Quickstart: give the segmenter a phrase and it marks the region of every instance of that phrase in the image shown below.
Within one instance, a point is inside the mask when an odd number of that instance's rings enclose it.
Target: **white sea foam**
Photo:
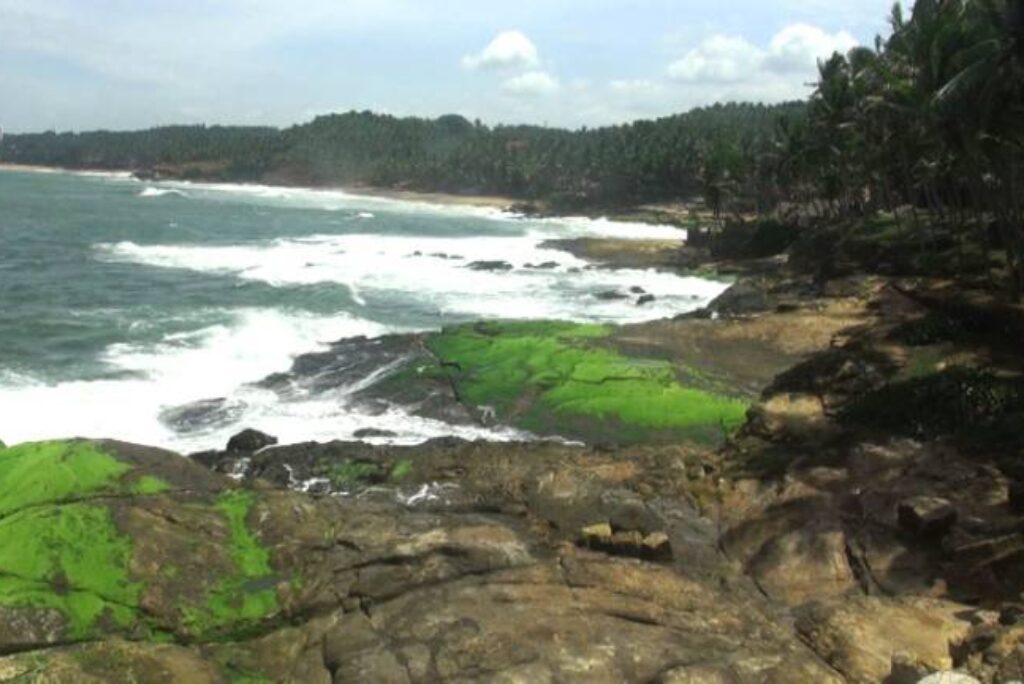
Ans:
[[[291,401],[282,401],[275,393],[249,384],[269,374],[289,368],[294,355],[316,350],[317,344],[358,335],[377,336],[392,329],[347,315],[324,318],[264,309],[240,311],[233,325],[213,326],[193,332],[167,335],[157,347],[144,348],[119,343],[107,349],[106,360],[112,368],[130,376],[126,379],[43,383],[9,371],[0,376],[0,436],[8,443],[77,436],[112,437],[184,451],[223,447],[230,435],[249,424],[278,436],[284,442],[349,438],[359,429],[370,428],[397,433],[395,438],[372,438],[367,441],[411,444],[448,434],[471,439],[514,440],[530,436],[512,429],[449,425],[440,421],[410,416],[397,407],[378,414],[368,414],[349,404],[348,397],[366,382]],[[200,400],[224,397],[238,413],[230,424],[180,434],[159,419],[164,410]]]
[[[670,316],[705,304],[725,289],[725,284],[650,270],[604,270],[595,268],[568,253],[540,246],[547,238],[587,236],[681,239],[682,232],[669,226],[649,226],[583,218],[525,220],[494,208],[438,205],[328,191],[227,184],[148,183],[139,196],[182,194],[192,201],[213,199],[321,209],[370,229],[378,216],[400,213],[471,217],[493,221],[486,236],[466,237],[372,234],[319,234],[231,245],[147,245],[129,241],[95,246],[98,259],[228,275],[277,287],[334,284],[347,289],[359,307],[402,303],[420,312],[436,312],[436,324],[467,318],[538,318],[625,323]],[[250,425],[276,435],[284,442],[346,438],[365,427],[392,432],[398,436],[369,440],[408,444],[443,435],[504,440],[530,437],[514,429],[456,426],[410,415],[398,407],[370,416],[348,401],[359,385],[287,400],[250,384],[272,373],[289,369],[293,357],[336,339],[361,335],[373,336],[397,330],[344,313],[323,317],[274,309],[234,310],[230,322],[166,336],[156,345],[117,344],[107,348],[104,359],[116,379],[49,384],[8,372],[0,376],[0,435],[8,443],[65,436],[114,437],[186,451],[223,446],[231,433]],[[181,435],[159,420],[165,409],[223,396],[236,413],[230,423]],[[469,268],[473,261],[506,261],[513,269],[501,272]],[[638,307],[634,287],[656,296],[655,301]],[[610,290],[629,296],[620,300],[598,297]]]
[[[255,245],[216,246],[202,245],[139,245],[131,241],[97,246],[100,259],[231,275],[276,286],[288,286],[336,283],[346,286],[357,303],[401,300],[415,303],[419,309],[436,312],[440,320],[470,317],[539,318],[626,323],[670,316],[702,306],[727,288],[723,283],[650,270],[600,270],[566,252],[539,246],[545,235],[535,231],[527,235],[451,238],[365,234],[321,235],[277,240]],[[502,260],[513,267],[511,271],[474,270],[471,263]],[[638,307],[632,287],[656,296],[654,301]],[[628,296],[621,299],[602,299],[598,295],[612,291]]]
[[[614,221],[604,218],[574,217],[555,217],[539,219],[528,219],[496,206],[435,202],[424,199],[410,199],[365,195],[337,189],[290,187],[252,184],[216,183],[197,183],[189,181],[163,181],[152,185],[157,188],[178,190],[194,197],[230,199],[281,206],[297,206],[332,211],[353,210],[357,218],[375,218],[374,210],[398,213],[468,216],[497,221],[524,222],[538,227],[548,238],[590,236],[626,239],[685,239],[686,231],[670,225],[664,225]]]
[[[150,186],[145,188],[137,194],[139,198],[150,198],[168,196],[188,197],[188,195],[182,190],[175,188],[163,188]]]

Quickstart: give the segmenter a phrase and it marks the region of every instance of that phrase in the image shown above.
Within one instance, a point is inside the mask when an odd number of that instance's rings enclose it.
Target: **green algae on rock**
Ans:
[[[127,627],[135,617],[141,585],[128,579],[128,567],[131,550],[130,540],[118,534],[108,510],[101,505],[69,504],[60,506],[44,506],[20,511],[0,520],[0,606],[47,608],[59,611],[67,621],[67,638],[76,639],[88,637],[98,621],[105,618],[118,627]]]
[[[235,574],[223,577],[210,591],[205,605],[183,605],[182,609],[188,630],[197,636],[203,636],[229,628],[233,631],[245,631],[253,623],[275,612],[278,607],[275,585],[278,581],[271,568],[269,553],[248,528],[246,520],[257,496],[251,491],[233,490],[220,495],[213,506],[226,517],[229,531],[228,549],[235,568]]]
[[[66,622],[66,638],[85,638],[102,618],[119,627],[127,627],[135,617],[142,585],[129,579],[131,541],[120,535],[102,498],[155,493],[167,489],[168,484],[153,476],[133,477],[132,468],[84,440],[23,444],[0,451],[0,606],[11,608],[39,608],[57,610]]]
[[[499,417],[538,434],[554,434],[593,441],[635,442],[686,439],[707,443],[716,443],[743,423],[747,407],[743,400],[681,384],[680,378],[696,375],[665,360],[629,357],[621,353],[606,341],[613,329],[608,326],[550,322],[488,323],[452,327],[429,337],[425,343],[438,358],[462,402]]]
[[[99,449],[95,444],[84,441],[56,441],[23,444],[0,451],[0,516],[32,506],[103,495],[110,496],[137,494],[153,494],[168,489],[168,484],[152,476],[132,477],[132,467]]]
[[[246,525],[249,512],[257,500],[256,493],[224,488],[226,484],[174,454],[116,443],[75,440],[23,444],[0,451],[0,624],[0,641],[30,645],[93,639],[115,633],[134,638],[173,638],[202,641],[248,630],[278,610],[275,576],[271,569],[270,554]]]

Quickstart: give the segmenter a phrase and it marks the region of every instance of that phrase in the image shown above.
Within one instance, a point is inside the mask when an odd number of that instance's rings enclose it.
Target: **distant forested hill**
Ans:
[[[563,205],[612,204],[692,196],[725,179],[738,186],[732,195],[755,199],[769,190],[758,186],[756,170],[771,154],[780,120],[801,118],[806,106],[802,102],[771,106],[748,104],[717,105],[666,118],[617,126],[573,131],[532,126],[486,126],[452,114],[435,119],[399,118],[362,111],[329,115],[289,128],[174,126],[135,132],[46,133],[8,136],[0,150],[0,159],[8,162],[82,168],[121,169],[190,178],[311,184],[358,184],[463,193],[495,193],[524,199],[541,198]]]

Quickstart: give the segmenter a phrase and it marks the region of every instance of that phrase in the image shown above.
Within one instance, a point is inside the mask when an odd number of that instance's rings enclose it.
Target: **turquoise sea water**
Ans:
[[[527,221],[490,209],[428,205],[323,191],[247,186],[139,182],[124,175],[0,172],[0,439],[10,442],[64,436],[117,437],[185,450],[220,446],[229,433],[249,424],[277,434],[285,440],[344,438],[363,426],[396,431],[398,441],[413,441],[459,430],[396,412],[368,417],[346,403],[344,389],[285,402],[249,384],[289,367],[293,357],[339,338],[438,328],[445,323],[482,318],[546,318],[623,323],[674,315],[701,305],[721,291],[722,284],[656,272],[597,270],[568,254],[538,246],[545,238],[587,235],[682,237],[675,229],[576,219]],[[168,409],[211,397],[226,399],[234,408],[231,420],[217,427],[183,431],[161,419]],[[639,285],[658,296],[653,306],[638,307],[630,300],[604,301],[595,294]],[[469,263],[502,260],[514,268],[501,272],[474,270]],[[511,431],[478,431],[492,437],[509,437]]]

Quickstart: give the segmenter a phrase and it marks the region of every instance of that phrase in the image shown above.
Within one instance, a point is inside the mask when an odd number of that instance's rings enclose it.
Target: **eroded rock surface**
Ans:
[[[774,615],[773,608],[715,554],[713,533],[702,527],[694,507],[664,497],[670,488],[653,486],[656,463],[687,481],[686,454],[650,453],[651,475],[599,452],[520,446],[526,464],[483,451],[471,460],[482,471],[461,496],[420,506],[400,496],[401,487],[392,482],[390,496],[316,498],[286,489],[245,488],[175,454],[114,442],[54,442],[0,451],[1,492],[18,485],[28,493],[0,519],[8,533],[38,515],[80,533],[82,548],[73,539],[44,537],[39,547],[19,548],[20,556],[0,546],[0,602],[8,629],[0,633],[0,675],[66,681],[324,681],[628,681],[677,680],[690,669],[732,681],[839,681]],[[674,560],[643,560],[577,546],[574,532],[596,516],[673,540]],[[419,474],[434,477],[458,465],[477,444],[440,449]],[[32,474],[43,470],[58,486],[32,490]],[[88,572],[79,567],[79,553],[92,553]],[[19,564],[24,557],[39,571],[32,577]],[[413,486],[423,479],[416,471],[406,475]],[[78,530],[82,518],[94,528]]]

